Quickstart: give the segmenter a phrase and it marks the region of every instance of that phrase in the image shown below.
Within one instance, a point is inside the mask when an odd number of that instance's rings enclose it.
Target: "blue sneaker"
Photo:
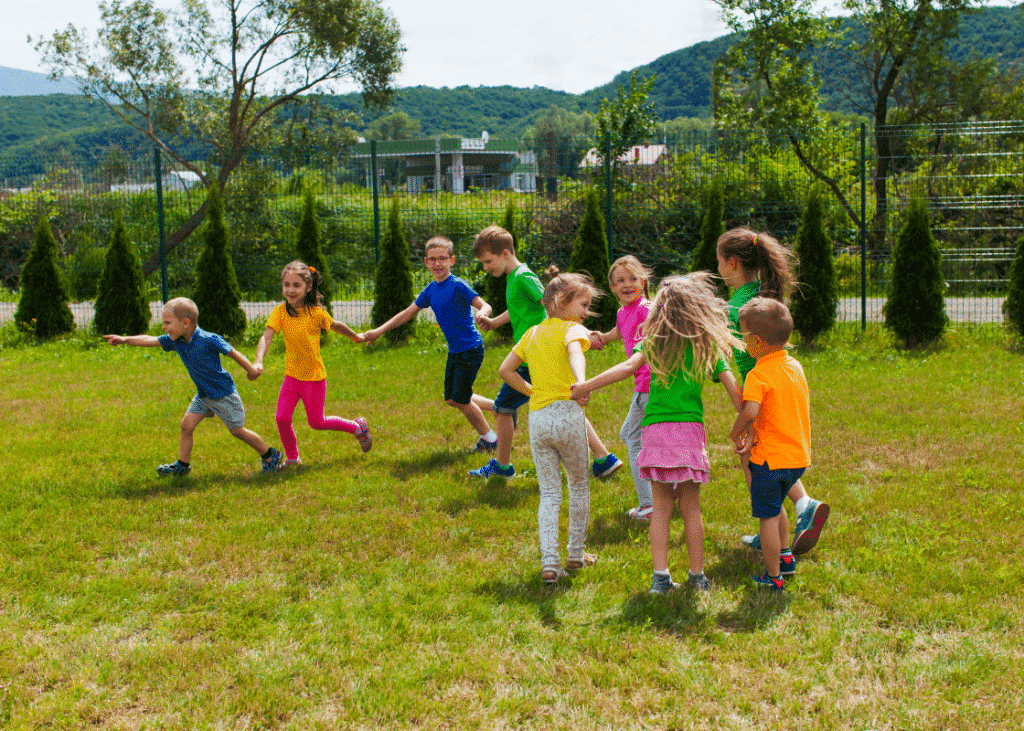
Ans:
[[[162,476],[184,476],[189,474],[191,470],[191,466],[182,464],[179,459],[174,462],[169,464],[158,465],[157,470],[158,474]]]
[[[777,577],[772,577],[766,572],[760,576],[752,577],[755,585],[759,588],[766,588],[776,592],[781,592],[784,590],[785,582],[781,575]]]
[[[473,448],[472,447],[471,452],[475,453],[494,452],[497,448],[497,441],[489,441],[482,437],[480,437]]]
[[[741,538],[742,545],[753,550],[761,550],[760,534],[755,534],[753,535],[743,535]]]
[[[262,472],[267,473],[276,471],[281,468],[283,457],[282,453],[275,448],[270,448],[270,455],[266,458],[261,460],[262,466]]]
[[[698,576],[688,571],[688,584],[690,588],[696,592],[700,592],[709,591],[711,587],[711,583],[704,573],[702,571]]]
[[[795,559],[791,553],[785,553],[780,555],[780,572],[782,576],[787,577],[795,576],[796,572],[796,563]]]
[[[808,505],[798,517],[796,525],[792,550],[794,554],[803,554],[813,549],[819,540],[821,532],[828,518],[830,509],[828,504],[817,500],[811,499]]]
[[[623,466],[623,462],[613,454],[609,453],[606,457],[599,460],[594,460],[592,467],[592,473],[594,477],[601,478],[608,477]]]
[[[660,575],[656,573],[652,575],[652,585],[649,594],[654,595],[662,595],[667,594],[680,588],[681,586],[679,583],[673,582],[670,575]]]
[[[515,473],[515,468],[511,465],[506,468],[501,466],[496,459],[492,458],[487,465],[477,469],[468,471],[470,475],[483,477],[487,478],[493,476],[498,476],[508,478],[514,477]]]

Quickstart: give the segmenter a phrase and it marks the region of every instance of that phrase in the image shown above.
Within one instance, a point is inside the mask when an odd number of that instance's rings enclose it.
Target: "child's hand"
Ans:
[[[124,336],[113,334],[110,334],[101,336],[110,344],[114,345],[126,344],[126,339]]]
[[[364,334],[360,333],[354,333],[351,339],[354,343],[362,344],[366,342],[366,338]]]
[[[484,332],[489,331],[493,329],[492,318],[486,317],[482,315],[477,315],[477,317],[475,318],[478,329]]]
[[[747,431],[738,436],[734,441],[735,446],[734,450],[738,455],[749,454],[753,447],[757,441],[756,430],[751,426]]]
[[[361,342],[366,345],[370,345],[377,339],[380,337],[381,333],[375,330],[371,330],[364,333],[359,334],[362,339]]]
[[[247,376],[250,381],[254,381],[255,380],[264,373],[264,368],[263,363],[258,361],[254,363],[251,371],[247,372]]]
[[[596,331],[592,331],[589,333],[590,349],[596,351],[601,351],[605,345],[600,332]]]
[[[585,382],[578,382],[570,385],[571,391],[571,399],[576,401],[582,406],[586,406],[589,402],[592,391],[587,387]]]

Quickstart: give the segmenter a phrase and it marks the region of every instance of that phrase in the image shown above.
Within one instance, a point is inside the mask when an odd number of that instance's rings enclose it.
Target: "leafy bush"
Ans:
[[[333,310],[331,304],[333,294],[332,287],[332,280],[329,266],[322,249],[322,240],[321,227],[316,212],[316,200],[312,189],[307,189],[304,195],[303,209],[296,244],[298,258],[321,273],[322,279],[319,289],[324,298],[324,306],[333,316]]]
[[[1018,240],[1014,259],[1009,274],[1009,290],[1008,295],[1003,305],[1003,310],[1006,326],[1018,336],[1024,336],[1024,234]]]
[[[398,198],[394,198],[389,212],[387,229],[381,239],[381,256],[376,269],[375,280],[374,301],[371,317],[372,326],[377,327],[408,306],[413,300],[413,280],[410,268],[410,250],[401,225],[399,203]],[[413,329],[415,319],[389,331],[383,336],[391,343],[404,342]]]
[[[724,208],[724,188],[721,178],[715,177],[705,193],[706,202],[705,211],[700,228],[700,241],[693,251],[690,272],[707,271],[717,275],[718,270],[717,247],[717,240],[726,230],[723,222]],[[721,279],[716,279],[720,295],[725,295],[725,286]]]
[[[597,190],[592,188],[587,192],[585,212],[580,222],[569,264],[569,272],[586,272],[593,278],[595,283],[606,295],[595,300],[591,308],[595,315],[588,323],[590,327],[603,331],[611,330],[616,323],[617,302],[615,298],[607,294],[607,283],[610,264],[608,256],[608,246],[605,230],[605,220],[600,210]]]
[[[70,294],[75,301],[90,300],[97,296],[98,288],[102,273],[106,252],[104,248],[96,245],[88,233],[83,233],[76,238],[79,238],[75,252],[65,258],[65,266],[68,278]]]
[[[796,278],[800,285],[792,295],[790,308],[794,322],[794,327],[809,344],[821,334],[827,332],[834,326],[838,307],[838,285],[833,262],[832,245],[824,226],[826,200],[824,191],[820,185],[813,185],[810,190],[798,232],[795,248],[797,259]]]
[[[93,324],[96,332],[106,334],[133,335],[146,333],[151,316],[140,258],[127,232],[121,210],[116,210],[113,235],[107,251],[101,277],[98,286]]]
[[[883,308],[885,323],[902,345],[911,348],[932,342],[942,335],[948,323],[944,301],[945,285],[941,264],[941,256],[930,227],[927,207],[924,199],[914,196],[906,210],[906,220],[892,252],[892,278],[888,298]]]
[[[241,294],[228,246],[228,231],[224,221],[224,203],[218,186],[215,182],[210,189],[206,224],[203,231],[204,245],[195,266],[195,278],[191,298],[199,308],[199,324],[203,329],[228,337],[237,337],[244,332],[246,324],[245,312],[240,308]]]
[[[21,273],[21,296],[14,320],[33,332],[37,338],[46,339],[74,330],[75,326],[73,315],[67,304],[70,297],[66,278],[58,262],[58,248],[47,218],[45,214],[39,216],[35,232],[34,243]]]

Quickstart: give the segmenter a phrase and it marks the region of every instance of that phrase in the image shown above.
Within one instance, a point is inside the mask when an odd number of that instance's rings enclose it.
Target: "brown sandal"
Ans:
[[[569,559],[566,564],[566,570],[575,571],[587,567],[593,566],[597,561],[597,556],[585,552],[577,559]]]
[[[549,584],[557,583],[562,577],[564,573],[560,566],[543,566],[541,573],[541,578],[544,583]]]

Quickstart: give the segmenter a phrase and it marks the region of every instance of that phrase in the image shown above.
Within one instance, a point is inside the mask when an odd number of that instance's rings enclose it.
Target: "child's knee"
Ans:
[[[445,404],[450,407],[463,411],[468,407],[468,404],[463,404],[458,402],[453,399],[446,399]]]

